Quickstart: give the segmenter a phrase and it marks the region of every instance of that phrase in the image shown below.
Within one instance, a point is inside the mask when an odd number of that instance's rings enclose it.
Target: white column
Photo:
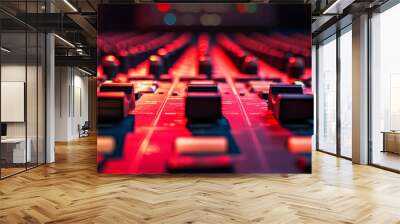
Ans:
[[[361,15],[360,17],[353,19],[352,30],[353,31],[352,38],[352,62],[353,66],[352,93],[353,97],[352,102],[352,159],[354,163],[361,164],[368,164],[368,15]]]
[[[50,163],[55,162],[55,147],[54,143],[55,123],[55,45],[54,34],[48,33],[46,36],[46,163]],[[54,7],[50,1],[46,1],[47,12],[51,12],[54,11]]]

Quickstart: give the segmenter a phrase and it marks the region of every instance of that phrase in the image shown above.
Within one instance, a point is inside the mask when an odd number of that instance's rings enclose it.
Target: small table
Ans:
[[[381,152],[390,152],[398,154],[400,154],[400,131],[384,131],[380,133],[383,133],[383,151]]]
[[[4,138],[6,139],[1,139],[2,150],[2,157],[6,159],[7,162],[16,164],[21,163],[31,162],[31,140],[30,138],[24,139],[26,138]],[[8,148],[10,145],[14,147],[12,149]],[[10,155],[7,159],[8,155],[6,154],[12,154],[12,156]],[[25,152],[25,145],[27,145],[26,150]],[[6,147],[5,149],[2,147]],[[6,155],[3,154],[4,152]],[[25,143],[27,142],[28,144]],[[12,157],[12,162],[11,160]]]

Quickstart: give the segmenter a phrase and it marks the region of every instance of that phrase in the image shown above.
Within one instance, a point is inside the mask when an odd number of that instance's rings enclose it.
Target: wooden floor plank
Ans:
[[[56,163],[40,167],[0,181],[0,223],[400,223],[400,175],[368,166],[355,165],[348,161],[318,152],[313,153],[313,175],[207,175],[151,176],[109,175],[97,175],[95,162],[96,152],[96,139],[92,136],[75,142],[56,144]]]

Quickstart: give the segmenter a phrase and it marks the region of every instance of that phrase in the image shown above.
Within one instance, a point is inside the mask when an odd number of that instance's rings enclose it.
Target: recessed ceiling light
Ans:
[[[66,44],[73,48],[75,48],[75,45],[65,39],[57,34],[54,34],[54,36]]]
[[[78,66],[78,70],[84,73],[84,74],[88,74],[86,75],[92,76],[93,74],[79,67]]]
[[[1,47],[1,49],[0,47],[1,51],[8,53],[9,53],[12,51],[4,47]]]
[[[65,4],[67,4],[74,12],[78,12],[78,10],[67,0],[63,0]]]

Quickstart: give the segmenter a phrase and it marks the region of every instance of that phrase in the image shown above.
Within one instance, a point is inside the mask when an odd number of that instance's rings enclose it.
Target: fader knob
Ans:
[[[185,99],[185,114],[189,122],[213,122],[218,119],[222,116],[221,105],[221,97],[220,93],[216,92],[189,92]]]
[[[119,67],[120,63],[118,59],[113,55],[108,55],[104,57],[102,61],[103,71],[104,74],[107,75],[108,79],[112,79],[117,75],[119,71]]]
[[[199,69],[199,74],[203,74],[207,75],[208,79],[210,79],[212,74],[212,64],[210,58],[206,56],[200,56],[199,59],[199,64],[198,71]]]
[[[126,74],[131,67],[132,67],[129,56],[128,57],[128,52],[124,50],[120,50],[119,53],[118,59],[120,63],[120,72]]]
[[[247,74],[251,74],[255,75],[258,74],[258,67],[257,58],[251,56],[247,56],[244,61],[242,67],[243,73]]]
[[[154,75],[156,80],[160,80],[159,79],[164,70],[164,66],[162,61],[160,57],[156,55],[152,55],[151,57],[150,55],[150,60],[149,73],[153,75]]]
[[[165,48],[161,48],[157,51],[157,55],[160,56],[161,59],[163,63],[164,69],[163,73],[167,74],[169,69],[170,68],[172,63],[171,64],[172,59],[171,61],[171,56]]]
[[[301,77],[304,73],[304,69],[305,65],[304,59],[300,57],[290,57],[288,60],[287,73],[288,71],[289,76],[294,77],[292,78],[297,78]]]

